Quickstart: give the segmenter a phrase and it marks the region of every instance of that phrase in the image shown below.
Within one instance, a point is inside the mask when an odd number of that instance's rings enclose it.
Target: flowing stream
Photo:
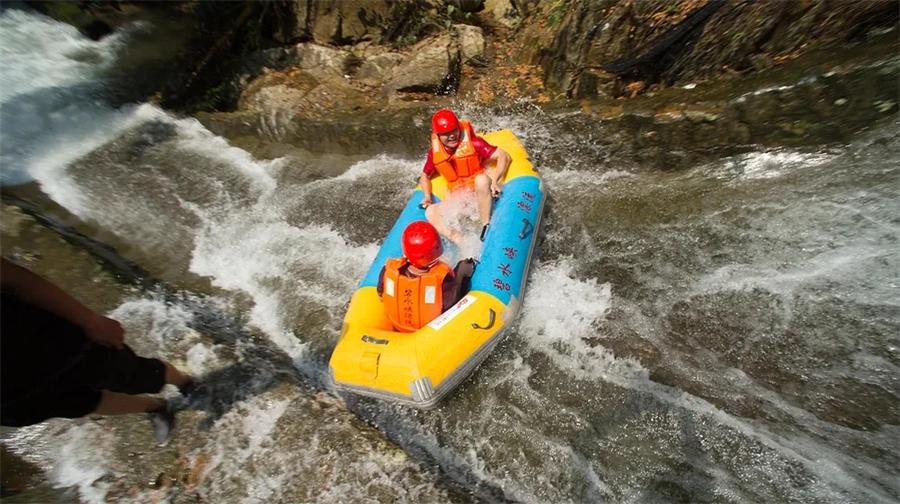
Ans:
[[[520,136],[544,177],[550,198],[521,316],[485,364],[434,411],[419,411],[356,397],[337,398],[327,380],[327,359],[340,331],[345,305],[411,190],[422,160],[391,151],[364,160],[348,153],[259,159],[213,134],[195,119],[177,117],[150,104],[113,105],[104,96],[109,74],[145,25],[131,25],[96,43],[69,27],[33,14],[9,8],[0,12],[0,140],[3,185],[36,184],[83,229],[176,290],[176,297],[151,290],[131,290],[112,315],[122,320],[136,349],[168,358],[211,383],[193,408],[209,416],[184,423],[170,455],[197,471],[190,491],[206,500],[237,502],[511,501],[516,502],[897,502],[900,433],[900,136],[895,116],[874,124],[850,143],[805,149],[769,148],[714,160],[679,171],[661,171],[614,158],[586,140],[592,132],[561,127],[571,113],[546,114],[527,108],[497,115],[462,102],[458,107],[482,130],[510,128]],[[147,501],[148,488],[126,493],[115,482],[135,453],[155,450],[137,432],[147,426],[136,419],[103,423],[59,420],[4,433],[4,445],[46,470],[50,486],[72,488],[65,496],[91,503],[110,499]],[[154,454],[139,463],[153,467]]]

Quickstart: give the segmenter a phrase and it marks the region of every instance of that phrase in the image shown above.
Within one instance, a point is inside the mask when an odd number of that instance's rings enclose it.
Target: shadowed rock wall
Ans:
[[[626,83],[639,80],[644,84],[685,82],[708,79],[731,72],[746,72],[765,69],[785,60],[795,58],[808,50],[861,37],[874,28],[896,26],[900,15],[900,3],[890,0],[853,1],[849,0],[797,1],[766,0],[757,1],[679,0],[668,2],[645,2],[630,0],[605,0],[597,2],[556,2],[555,16],[563,13],[551,46],[539,55],[546,82],[571,97],[606,95],[617,96],[640,91],[642,85],[626,89]],[[678,37],[670,37],[690,22],[696,13],[707,14]]]

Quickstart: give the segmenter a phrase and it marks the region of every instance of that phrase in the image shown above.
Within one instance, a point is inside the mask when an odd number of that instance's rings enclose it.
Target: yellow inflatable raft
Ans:
[[[387,237],[369,271],[352,297],[343,324],[342,333],[330,359],[330,370],[337,389],[421,408],[431,408],[466,378],[489,354],[518,313],[524,293],[526,276],[534,249],[545,197],[541,180],[531,163],[523,146],[511,131],[503,130],[482,135],[488,142],[505,150],[512,157],[502,194],[495,204],[491,221],[471,283],[470,291],[451,308],[426,326],[413,333],[398,332],[393,329],[377,292],[378,276],[387,259],[401,256],[400,235],[409,222],[425,219],[424,211],[418,205],[422,198],[421,188],[417,187]],[[438,200],[446,197],[447,183],[440,176],[433,180],[433,193]]]

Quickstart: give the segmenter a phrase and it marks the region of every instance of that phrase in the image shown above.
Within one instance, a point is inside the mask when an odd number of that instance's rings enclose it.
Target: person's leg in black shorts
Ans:
[[[4,402],[3,415],[5,425],[21,426],[34,424],[52,417],[77,418],[89,414],[114,415],[158,410],[166,405],[164,400],[143,395],[160,391],[167,382],[182,386],[190,381],[190,377],[182,373],[165,361],[137,356],[127,345],[120,349],[91,344],[73,366],[42,387],[22,398],[11,402]]]

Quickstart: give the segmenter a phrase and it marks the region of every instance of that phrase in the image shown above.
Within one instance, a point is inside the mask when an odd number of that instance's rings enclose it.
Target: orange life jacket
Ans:
[[[468,121],[460,120],[460,141],[454,153],[449,153],[436,134],[432,132],[432,152],[433,162],[439,174],[446,179],[451,190],[466,185],[474,188],[474,177],[484,170],[472,142],[475,136],[474,129]]]
[[[388,317],[396,329],[403,332],[414,332],[427,324],[442,313],[443,302],[442,295],[443,281],[448,274],[452,275],[451,268],[442,262],[437,263],[421,276],[413,278],[401,273],[401,268],[407,264],[407,260],[403,258],[394,258],[387,261],[385,268],[383,283],[383,300]]]

